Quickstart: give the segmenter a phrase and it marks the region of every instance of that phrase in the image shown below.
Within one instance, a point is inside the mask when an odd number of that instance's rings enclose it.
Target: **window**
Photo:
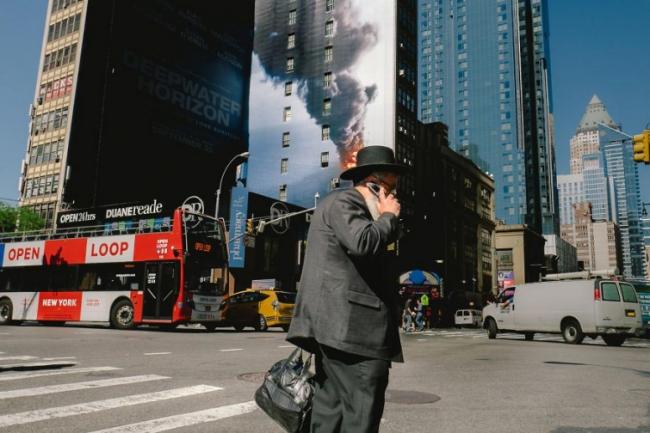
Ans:
[[[329,163],[329,152],[322,152],[320,157],[321,161],[321,167],[328,167]]]
[[[330,12],[333,11],[334,7],[334,0],[326,0],[325,4],[325,8],[326,12]]]
[[[327,46],[329,47],[325,47],[324,54],[324,59],[325,63],[329,63],[332,62],[333,58],[333,47],[331,46]]]
[[[289,147],[290,143],[290,133],[288,132],[284,132],[282,136],[282,147]]]
[[[294,71],[295,63],[294,59],[293,57],[289,57],[288,59],[287,57],[286,67],[286,71],[287,73],[291,73]]]
[[[328,125],[323,125],[322,128],[322,141],[325,141],[330,139],[330,126]]]
[[[615,283],[601,282],[602,301],[611,301],[620,302],[620,295],[617,287]]]
[[[631,285],[626,283],[620,283],[620,285],[623,297],[623,301],[626,302],[636,303],[637,302],[636,292],[635,288]]]
[[[332,84],[332,72],[326,72],[323,77],[323,87],[326,88],[330,88]]]
[[[330,20],[326,22],[325,29],[325,37],[333,37],[334,35],[334,21],[332,20]]]
[[[291,107],[289,106],[285,107],[284,106],[283,115],[283,121],[286,122],[290,121],[292,116]]]
[[[288,158],[282,158],[281,160],[281,164],[280,171],[282,174],[287,173],[288,169]]]
[[[289,14],[288,23],[290,25],[295,25],[297,20],[297,10],[295,9],[291,10],[290,10]]]
[[[330,98],[326,98],[323,102],[323,116],[327,116],[331,115],[331,100]]]
[[[287,49],[291,49],[295,48],[296,42],[296,37],[295,33],[288,34]]]
[[[286,184],[282,184],[279,188],[279,200],[283,201],[287,201],[287,186]]]
[[[292,93],[292,81],[289,81],[285,83],[285,96],[290,96]]]

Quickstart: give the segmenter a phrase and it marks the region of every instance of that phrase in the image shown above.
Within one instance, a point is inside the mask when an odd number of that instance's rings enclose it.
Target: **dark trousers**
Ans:
[[[311,423],[311,433],[378,433],[380,423],[384,408],[386,390],[388,382],[390,361],[373,359],[347,353],[325,346],[320,345],[319,350],[316,354],[316,387],[314,396]]]

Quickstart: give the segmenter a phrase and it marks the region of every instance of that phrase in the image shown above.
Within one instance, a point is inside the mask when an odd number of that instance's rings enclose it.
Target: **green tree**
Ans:
[[[27,207],[19,207],[17,214],[17,231],[27,231],[40,230],[45,227],[45,221],[41,215],[37,213],[32,209]]]
[[[16,230],[17,213],[17,209],[8,205],[4,203],[0,203],[0,233],[12,232]]]
[[[30,208],[26,207],[13,207],[3,203],[0,203],[0,233],[3,233],[19,231],[29,231],[42,229],[45,225],[44,219]]]

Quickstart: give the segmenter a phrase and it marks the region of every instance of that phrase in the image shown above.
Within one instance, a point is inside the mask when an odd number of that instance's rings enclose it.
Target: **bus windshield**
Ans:
[[[227,264],[227,253],[225,241],[225,231],[222,223],[206,215],[184,212],[184,220],[186,241],[185,274],[186,287],[188,291],[196,293],[214,295],[221,295],[226,292],[225,282],[223,278]]]

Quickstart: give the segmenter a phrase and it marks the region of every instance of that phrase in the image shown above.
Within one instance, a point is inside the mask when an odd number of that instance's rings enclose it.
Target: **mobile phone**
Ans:
[[[377,184],[372,182],[367,182],[366,185],[373,194],[379,198],[380,196],[381,187]]]

